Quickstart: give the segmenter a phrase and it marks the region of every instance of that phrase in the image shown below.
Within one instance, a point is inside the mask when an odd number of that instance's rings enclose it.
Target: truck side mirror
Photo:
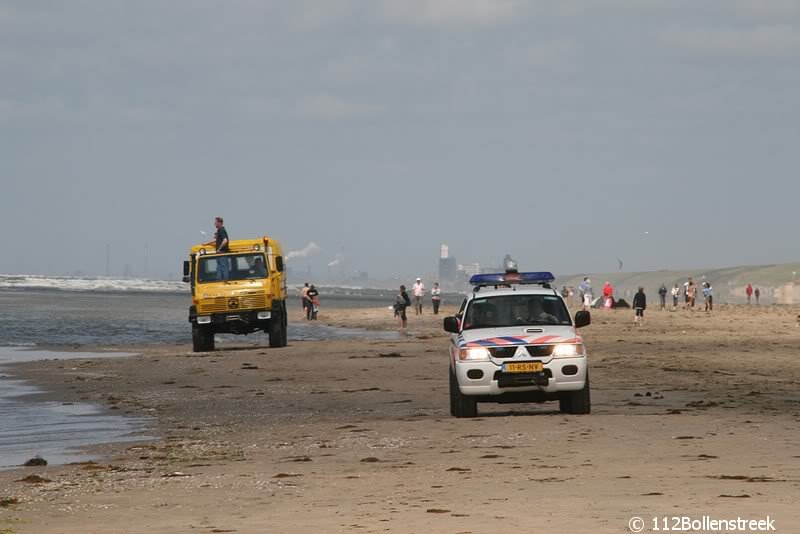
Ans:
[[[443,321],[443,327],[446,332],[457,334],[459,333],[458,325],[458,321],[456,317],[446,317]]]
[[[277,256],[275,260],[276,267],[279,273],[280,272],[284,272],[285,265],[284,264],[284,260],[282,256]]]
[[[184,261],[183,264],[183,281],[188,283],[189,281],[190,283],[190,262],[188,261]]]
[[[583,310],[577,312],[575,316],[575,327],[580,328],[589,325],[591,322],[590,312]]]

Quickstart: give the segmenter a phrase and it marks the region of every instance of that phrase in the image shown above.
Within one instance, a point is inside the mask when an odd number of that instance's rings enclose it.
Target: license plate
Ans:
[[[518,363],[503,363],[503,371],[509,373],[532,373],[541,372],[544,370],[542,362],[522,362]]]

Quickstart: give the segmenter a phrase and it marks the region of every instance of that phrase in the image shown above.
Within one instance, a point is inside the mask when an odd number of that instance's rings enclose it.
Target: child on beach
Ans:
[[[633,306],[635,313],[634,321],[636,325],[643,324],[644,311],[646,308],[646,298],[643,287],[639,287],[638,292],[634,295],[633,302]]]
[[[666,306],[665,302],[666,302],[667,289],[663,283],[662,283],[661,287],[660,287],[658,292],[660,300],[660,306],[659,310],[665,310]]]

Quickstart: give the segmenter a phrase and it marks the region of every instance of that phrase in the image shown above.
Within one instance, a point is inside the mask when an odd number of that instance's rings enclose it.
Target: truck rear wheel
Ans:
[[[210,328],[201,326],[193,322],[192,327],[192,334],[193,352],[208,352],[213,351],[215,347],[214,334]]]
[[[273,313],[270,323],[268,335],[269,337],[269,347],[276,348],[285,347],[288,343],[288,335],[287,331],[288,321],[286,312],[285,303],[281,303],[279,311]]]

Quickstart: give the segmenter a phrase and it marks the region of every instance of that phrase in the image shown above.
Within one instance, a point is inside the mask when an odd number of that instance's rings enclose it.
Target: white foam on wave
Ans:
[[[6,275],[0,274],[0,289],[40,289],[70,291],[123,292],[185,293],[189,291],[189,285],[181,281],[134,279],[120,279],[101,277],[79,277],[28,275],[23,274],[17,275]]]

